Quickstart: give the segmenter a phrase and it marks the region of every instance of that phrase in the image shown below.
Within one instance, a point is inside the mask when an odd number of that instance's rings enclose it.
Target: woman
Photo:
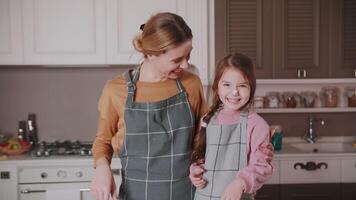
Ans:
[[[134,70],[129,71],[107,82],[103,90],[99,103],[99,110],[100,114],[98,130],[93,146],[95,172],[91,187],[91,193],[100,200],[116,199],[116,188],[110,168],[110,164],[113,153],[120,155],[122,165],[122,182],[119,193],[120,199],[135,200],[166,200],[170,199],[183,200],[194,199],[194,189],[189,178],[189,169],[193,137],[196,125],[203,114],[208,110],[203,95],[201,81],[197,76],[184,70],[190,66],[188,62],[192,48],[192,34],[191,30],[180,16],[170,13],[158,13],[150,18],[142,28],[142,32],[134,39],[133,44],[136,50],[142,53],[144,57],[142,64]]]

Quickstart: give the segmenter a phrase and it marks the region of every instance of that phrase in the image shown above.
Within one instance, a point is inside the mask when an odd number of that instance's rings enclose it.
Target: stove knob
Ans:
[[[43,179],[48,177],[48,174],[46,172],[42,172],[40,175],[42,179],[43,177]]]
[[[57,172],[57,176],[60,178],[66,178],[67,176],[67,175],[66,171],[60,170]]]
[[[80,171],[79,171],[75,173],[76,177],[81,178],[83,175],[84,174]]]

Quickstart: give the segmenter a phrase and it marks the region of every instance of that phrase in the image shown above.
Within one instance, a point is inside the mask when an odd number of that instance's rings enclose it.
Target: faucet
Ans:
[[[309,143],[315,143],[318,138],[318,134],[317,136],[314,126],[314,121],[320,121],[320,124],[323,125],[325,124],[325,121],[321,119],[314,118],[311,116],[309,116],[308,119],[308,125],[307,132],[304,136],[303,138]]]

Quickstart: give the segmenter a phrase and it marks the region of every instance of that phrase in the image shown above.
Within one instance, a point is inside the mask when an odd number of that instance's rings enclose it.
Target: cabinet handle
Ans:
[[[33,193],[42,193],[47,191],[45,189],[41,190],[36,190],[26,189],[22,189],[24,190],[20,190],[20,193],[24,194]],[[85,188],[83,189],[79,189],[80,192],[89,192],[90,190],[89,188]]]
[[[322,169],[320,168],[324,166],[324,169],[327,169],[328,167],[327,163],[323,162],[316,164],[315,162],[311,161],[310,161],[305,164],[301,163],[298,163],[294,164],[294,169],[297,170],[297,167],[300,167],[300,169],[304,169],[308,171],[314,171],[318,169]]]

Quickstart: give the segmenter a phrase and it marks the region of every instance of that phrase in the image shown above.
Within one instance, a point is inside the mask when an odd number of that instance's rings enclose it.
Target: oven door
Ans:
[[[70,197],[66,196],[59,196],[49,199],[52,200],[61,200],[65,199],[76,200],[95,200],[95,198],[90,194],[90,190],[88,188],[90,183],[88,182],[79,182],[75,183],[52,183],[30,184],[20,184],[19,187],[19,200],[47,200],[47,197],[52,196],[47,193],[52,192],[59,192],[63,191],[63,195],[70,195],[70,191],[74,191],[78,188],[79,195],[74,194]]]

